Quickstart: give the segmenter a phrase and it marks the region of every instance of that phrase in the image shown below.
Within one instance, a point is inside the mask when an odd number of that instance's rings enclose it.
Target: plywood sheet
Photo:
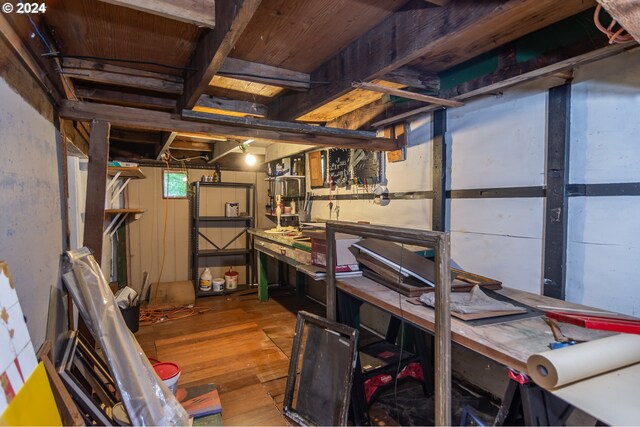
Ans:
[[[156,62],[177,67],[186,67],[201,33],[198,27],[166,18],[94,0],[66,0],[49,4],[45,17],[47,23],[52,30],[62,52],[69,54],[121,59],[142,60]],[[125,66],[141,69],[181,75],[183,70],[173,70],[161,67],[130,63]]]
[[[404,4],[406,0],[349,1],[340,0],[263,0],[258,10],[234,48],[232,56],[251,61],[309,73],[384,19]]]
[[[385,94],[379,92],[375,92],[362,89],[353,89],[347,93],[302,116],[297,119],[301,121],[314,122],[327,122],[335,119],[343,115],[358,109],[382,98]],[[387,87],[400,89],[406,87],[406,85],[378,80],[372,80],[373,83]]]

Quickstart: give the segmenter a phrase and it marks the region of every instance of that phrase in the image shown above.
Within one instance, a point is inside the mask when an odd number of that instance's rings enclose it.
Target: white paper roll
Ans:
[[[640,363],[640,335],[620,334],[559,349],[531,355],[527,362],[528,373],[535,383],[546,389],[552,389],[634,364]]]

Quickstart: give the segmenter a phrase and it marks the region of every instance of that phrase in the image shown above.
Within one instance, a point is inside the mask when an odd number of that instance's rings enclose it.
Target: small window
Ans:
[[[183,171],[169,170],[163,170],[163,198],[187,198],[187,190],[188,182],[187,173]]]

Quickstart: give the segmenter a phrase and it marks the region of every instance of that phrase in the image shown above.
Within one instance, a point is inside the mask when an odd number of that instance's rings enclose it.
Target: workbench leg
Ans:
[[[258,294],[260,302],[266,302],[268,299],[268,290],[267,267],[267,255],[261,252],[258,252]]]
[[[412,327],[414,338],[415,350],[419,358],[422,367],[424,379],[423,384],[423,391],[426,396],[430,396],[433,395],[435,388],[434,359],[434,337],[430,334],[415,327]]]
[[[305,295],[305,286],[306,278],[305,274],[299,271],[296,271],[296,295],[299,297],[304,297]]]
[[[364,387],[364,378],[363,378],[359,352],[358,353],[353,378],[350,407],[354,425],[370,425],[365,396]],[[359,328],[360,324],[360,307],[363,302],[338,290],[336,293],[336,298],[337,316],[338,322],[354,328]]]

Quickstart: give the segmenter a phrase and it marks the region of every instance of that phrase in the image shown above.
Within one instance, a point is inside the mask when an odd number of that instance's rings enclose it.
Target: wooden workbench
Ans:
[[[540,316],[490,325],[474,326],[452,317],[451,322],[451,336],[453,341],[518,371],[527,372],[526,361],[531,354],[548,350],[548,343],[555,341],[549,327]],[[435,326],[433,309],[423,306],[418,306],[407,302],[408,298],[366,277],[354,277],[335,281],[338,290],[381,309],[428,332],[433,333]],[[503,288],[499,293],[532,307],[543,305],[559,307],[593,309],[584,306],[509,288]],[[567,324],[561,323],[563,333],[576,339],[592,340],[612,334],[607,332],[586,329]]]
[[[262,229],[250,228],[247,232],[253,236],[253,248],[256,253],[258,280],[258,292],[259,300],[264,302],[268,300],[268,287],[266,267],[267,262],[266,257],[272,257],[293,267],[296,268],[296,287],[299,294],[303,294],[304,290],[304,275],[309,275],[318,268],[311,266],[311,243],[308,241],[298,241],[291,236],[284,234],[271,234]]]

